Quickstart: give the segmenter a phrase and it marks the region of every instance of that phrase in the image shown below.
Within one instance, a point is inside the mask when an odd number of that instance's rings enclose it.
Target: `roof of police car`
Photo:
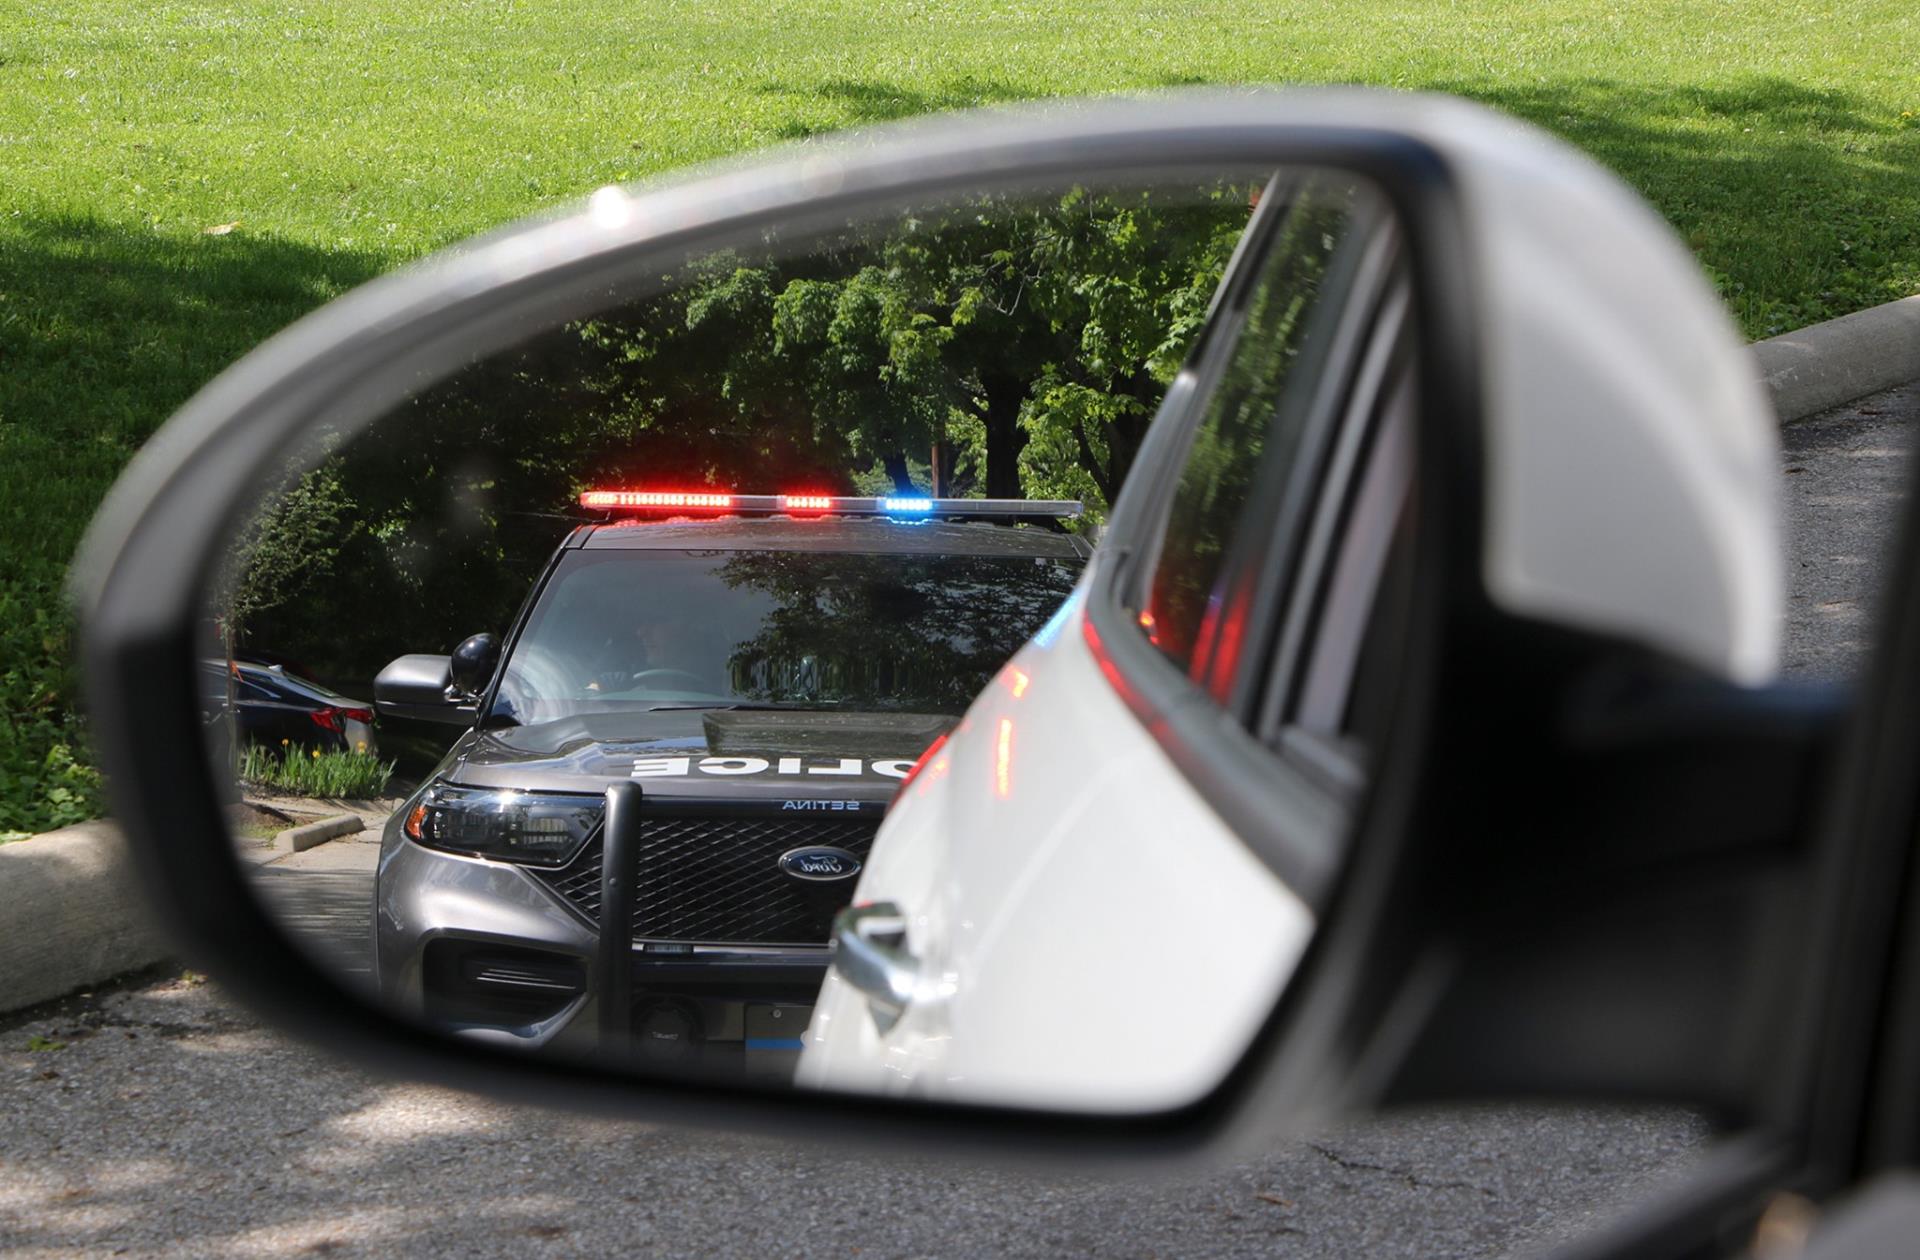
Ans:
[[[626,519],[584,528],[574,539],[575,545],[589,549],[763,550],[900,554],[928,554],[1085,559],[1091,549],[1082,538],[1039,526],[941,520],[911,521],[830,516],[815,518],[729,516],[711,519]]]

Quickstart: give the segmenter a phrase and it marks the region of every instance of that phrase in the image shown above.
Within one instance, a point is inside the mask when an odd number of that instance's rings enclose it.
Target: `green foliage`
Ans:
[[[362,751],[327,751],[289,747],[277,751],[257,744],[248,744],[239,761],[239,776],[243,782],[306,796],[333,799],[367,799],[379,796],[393,773],[394,763]]]
[[[294,468],[281,491],[242,525],[229,548],[226,580],[213,599],[224,614],[229,632],[239,639],[253,618],[283,606],[330,574],[342,547],[351,543],[361,530],[361,522],[353,518],[355,506],[342,481],[342,461],[336,457],[303,472]]]
[[[1086,0],[1071,6],[792,0],[771,17],[764,5],[658,0],[639,22],[627,0],[436,6],[357,0],[294,9],[264,0],[138,7],[98,0],[23,0],[0,18],[0,831],[44,828],[69,818],[50,791],[92,792],[46,760],[57,745],[86,762],[58,586],[80,532],[123,463],[177,405],[256,342],[350,286],[437,247],[611,183],[790,138],[939,109],[1182,83],[1367,83],[1458,92],[1515,112],[1584,148],[1648,195],[1702,260],[1744,331],[1759,337],[1920,291],[1920,32],[1909,0],[1786,0],[1762,7],[1661,0],[1630,6],[1581,0],[1416,0],[1380,5]],[[1030,493],[1098,495],[1078,451],[1133,421],[1087,410],[1112,391],[1066,376],[1030,425],[1017,474]],[[409,573],[460,576],[504,544],[464,536],[452,553],[390,516],[379,554],[362,537],[337,564],[357,581],[370,554]],[[448,582],[441,643],[404,643],[402,650],[444,648],[480,624],[463,586]],[[396,597],[420,586],[374,571],[368,591]],[[700,459],[727,442],[723,426],[685,444]],[[960,474],[986,457],[979,443],[954,453]],[[496,506],[522,487],[500,482]]]
[[[981,196],[949,209],[858,225],[800,250],[709,255],[669,278],[665,290],[480,361],[412,398],[298,487],[238,545],[251,558],[240,619],[252,644],[292,654],[352,695],[390,658],[409,651],[444,651],[472,632],[505,629],[585,484],[878,491],[931,486],[936,462],[944,491],[1019,498],[1037,486],[1065,487],[1100,510],[1124,473],[1248,216],[1248,183],[1229,181],[1203,190],[1070,194],[1046,201]],[[351,580],[306,582],[296,606],[281,595],[307,555]],[[1052,463],[1019,458],[1037,434]]]
[[[776,433],[834,488],[844,488],[855,470],[882,464],[896,490],[913,490],[911,465],[925,455],[939,482],[916,487],[944,494],[1027,495],[1021,452],[1037,435],[1050,456],[1032,465],[1033,476],[1048,484],[1075,484],[1101,510],[1123,480],[1155,407],[1190,345],[1247,215],[1253,181],[1222,179],[1212,189],[1181,187],[1129,192],[1074,191],[1053,202],[984,198],[847,233],[794,259],[756,266],[734,255],[695,268],[684,292],[595,323],[604,345],[624,347],[623,365],[652,369],[653,386],[642,431],[656,438],[667,418],[703,417],[733,453],[764,447]],[[773,464],[788,485],[793,471]],[[742,483],[716,471],[714,482]]]
[[[63,585],[65,570],[83,529],[127,459],[170,411],[245,350],[318,304],[371,276],[383,265],[360,251],[275,240],[158,233],[146,225],[101,221],[96,210],[42,203],[31,213],[22,210],[22,196],[37,185],[9,163],[19,150],[0,142],[0,836],[38,832],[100,816],[106,804],[87,747]],[[4,85],[20,66],[12,48],[0,69],[0,134],[18,134],[4,118],[17,99]],[[62,165],[89,146],[60,145]]]
[[[71,708],[75,688],[70,661],[71,630],[56,583],[45,579],[0,585],[0,841],[99,817],[103,804],[100,777],[86,756],[83,724]]]

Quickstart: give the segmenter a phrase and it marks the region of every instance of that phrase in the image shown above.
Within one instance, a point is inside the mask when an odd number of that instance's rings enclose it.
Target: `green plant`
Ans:
[[[98,817],[102,808],[101,779],[86,755],[83,725],[71,705],[76,689],[69,660],[71,633],[56,581],[0,582],[0,842]]]
[[[283,791],[324,798],[367,799],[381,794],[392,774],[395,763],[363,751],[327,751],[288,746],[278,750],[250,743],[241,755],[238,774],[243,782]]]

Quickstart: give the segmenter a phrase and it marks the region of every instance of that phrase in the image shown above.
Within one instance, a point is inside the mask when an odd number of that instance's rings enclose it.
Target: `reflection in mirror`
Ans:
[[[1114,604],[1168,681],[1223,709],[1263,753],[1309,848],[1339,846],[1392,670],[1411,466],[1404,309],[1390,223],[1367,190],[1332,172],[1207,172],[889,206],[829,234],[728,242],[441,378],[375,416],[338,416],[274,472],[209,594],[199,677],[208,745],[232,785],[233,843],[265,905],[315,958],[383,1006],[456,1035],[584,1061],[835,1088],[1124,1111],[1184,1102],[1215,1084],[1275,1002],[1312,929],[1314,894],[1229,829],[1120,696],[1087,647],[1088,573],[1110,508],[1130,474],[1167,489],[1122,522],[1133,561]],[[1149,466],[1140,461],[1151,422],[1180,430]]]

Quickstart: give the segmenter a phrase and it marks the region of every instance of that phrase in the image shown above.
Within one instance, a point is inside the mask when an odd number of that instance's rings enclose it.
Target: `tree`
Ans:
[[[358,523],[350,520],[352,504],[342,481],[342,461],[335,457],[301,473],[297,464],[286,471],[280,492],[247,519],[229,546],[222,584],[213,604],[219,611],[218,628],[226,660],[227,691],[224,715],[228,758],[238,757],[235,648],[257,617],[286,605],[330,574],[341,549],[358,531]]]
[[[1247,185],[1226,180],[1202,191],[1072,192],[1049,200],[991,195],[790,245],[773,233],[758,246],[709,253],[663,277],[655,294],[538,334],[428,387],[354,436],[337,471],[346,502],[335,562],[353,581],[309,589],[299,608],[262,607],[247,615],[249,635],[304,657],[339,684],[360,683],[400,652],[448,649],[476,629],[503,629],[555,543],[580,519],[576,495],[590,485],[871,492],[876,480],[898,492],[922,480],[948,494],[1083,498],[1097,514],[1113,497],[1194,334],[1247,214]]]

